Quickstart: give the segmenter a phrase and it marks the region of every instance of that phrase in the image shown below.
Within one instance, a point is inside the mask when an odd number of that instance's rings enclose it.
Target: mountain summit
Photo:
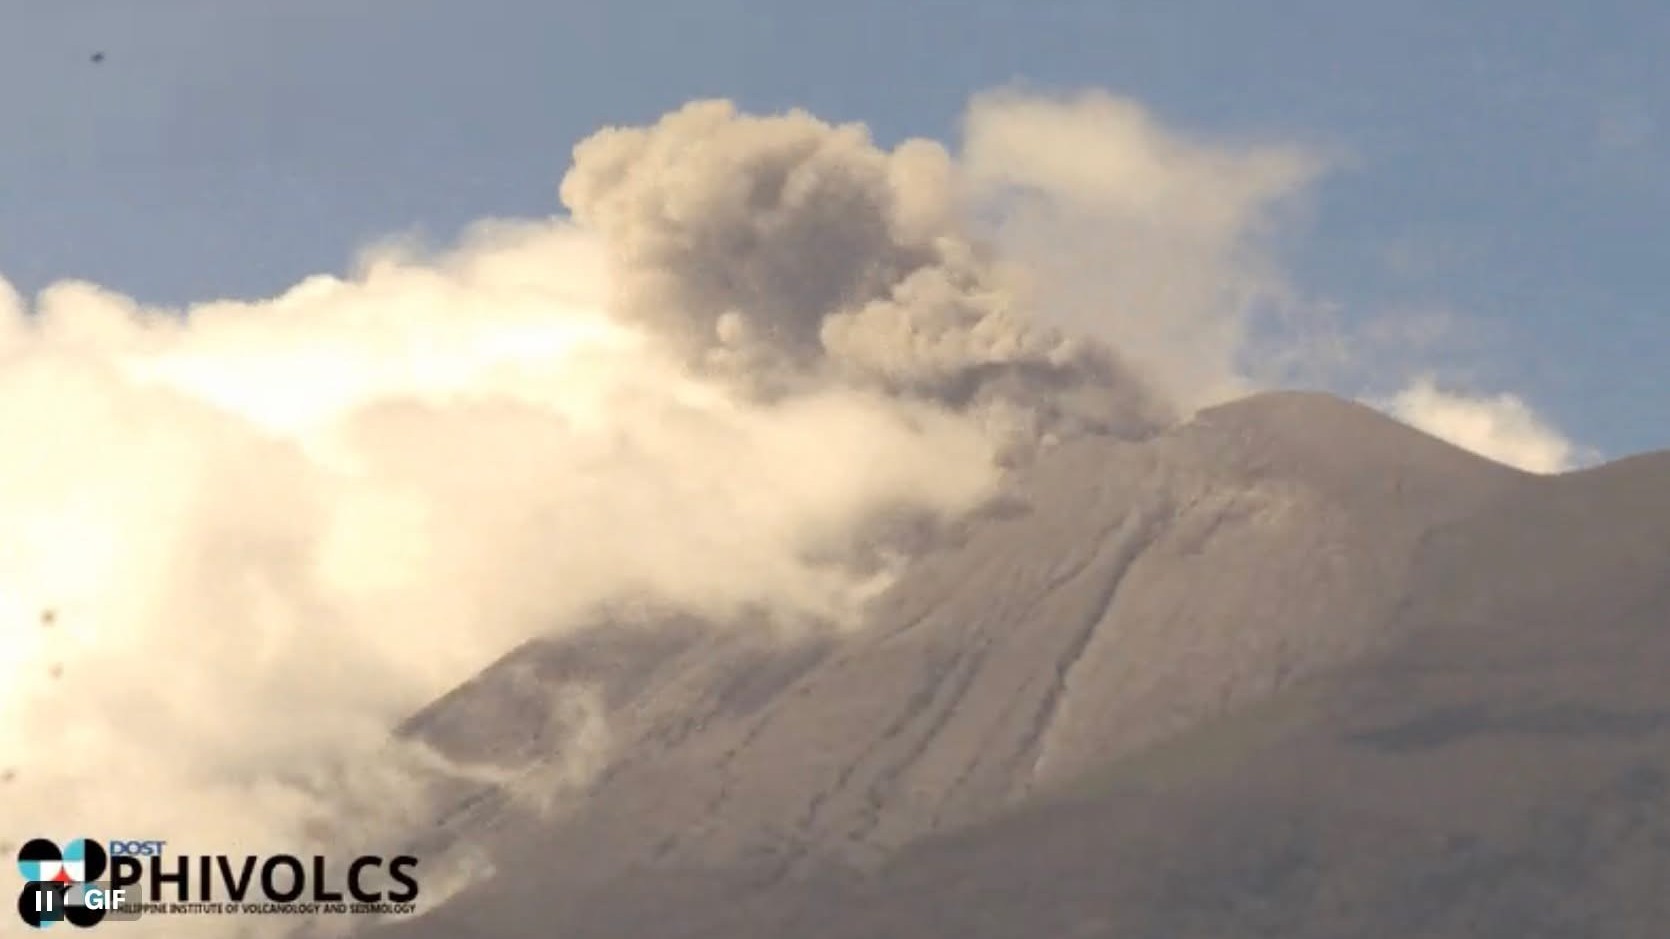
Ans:
[[[414,718],[405,730],[457,758],[536,767],[565,757],[577,738],[554,701],[577,684],[598,690],[610,737],[594,782],[556,810],[535,813],[491,783],[453,792],[431,844],[483,851],[495,873],[431,914],[378,931],[392,937],[917,937],[1657,936],[1670,860],[1670,483],[1670,455],[1649,456],[1563,477],[1531,477],[1464,452],[1358,405],[1314,393],[1271,393],[1220,406],[1146,441],[1085,437],[1060,444],[1014,475],[1000,496],[917,557],[856,632],[779,634],[673,615],[623,615],[583,633],[523,646]]]

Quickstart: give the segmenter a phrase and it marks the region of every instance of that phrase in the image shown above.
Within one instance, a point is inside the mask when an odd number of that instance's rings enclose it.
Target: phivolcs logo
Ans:
[[[348,859],[344,869],[338,860],[322,855],[164,854],[165,841],[119,839],[102,842],[84,838],[62,843],[38,837],[25,843],[16,858],[25,883],[16,905],[23,922],[38,929],[63,921],[84,928],[107,922],[159,915],[264,915],[303,916],[348,915],[401,916],[414,914],[420,890],[416,874],[419,861],[415,856],[362,854]]]
[[[25,883],[17,902],[17,911],[25,923],[34,928],[44,928],[59,922],[67,922],[78,927],[89,928],[102,922],[108,913],[123,908],[123,891],[105,889],[98,884],[109,868],[109,858],[104,848],[92,839],[75,839],[61,846],[51,840],[36,838],[25,843],[18,852],[17,862]]]

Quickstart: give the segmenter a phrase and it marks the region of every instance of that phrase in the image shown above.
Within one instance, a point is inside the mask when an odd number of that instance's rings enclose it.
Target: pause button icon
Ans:
[[[64,885],[53,882],[29,882],[19,897],[18,912],[25,923],[38,928],[65,919],[65,906]]]

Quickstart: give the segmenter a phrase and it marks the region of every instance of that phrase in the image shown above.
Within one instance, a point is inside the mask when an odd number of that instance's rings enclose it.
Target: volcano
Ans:
[[[596,778],[560,805],[534,812],[501,782],[454,786],[424,834],[427,851],[473,851],[492,870],[427,915],[370,930],[383,939],[563,939],[1145,937],[1660,937],[1670,911],[1670,539],[1670,453],[1650,454],[1563,476],[1533,476],[1481,459],[1356,404],[1319,394],[1281,392],[1223,404],[1146,440],[1086,437],[1059,444],[1014,473],[999,496],[927,546],[854,631],[773,634],[656,610],[625,611],[590,630],[526,644],[412,718],[403,731],[458,759],[524,766],[529,780],[584,742],[558,703],[567,687],[595,688],[611,733]]]

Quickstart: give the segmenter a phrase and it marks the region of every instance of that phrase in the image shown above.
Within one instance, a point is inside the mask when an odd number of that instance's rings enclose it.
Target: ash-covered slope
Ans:
[[[499,874],[444,909],[392,931],[401,936],[701,936],[739,929],[787,897],[861,877],[923,837],[981,822],[1096,772],[1121,757],[1267,699],[1299,682],[1395,648],[1434,575],[1420,566],[1421,544],[1519,491],[1538,491],[1538,480],[1471,456],[1360,407],[1320,395],[1270,394],[1225,406],[1148,442],[1082,439],[1048,453],[956,540],[922,559],[877,605],[870,627],[856,635],[789,641],[675,620],[612,624],[586,636],[523,649],[415,720],[412,729],[463,755],[534,759],[565,742],[551,716],[553,696],[570,681],[602,686],[612,742],[609,766],[594,789],[566,810],[538,819],[489,791],[469,794],[437,835],[487,845]]]
[[[1670,654],[1670,452],[1626,461],[1519,490],[1431,538],[1420,553],[1400,641],[1381,653],[1082,779],[1070,795],[1038,802],[997,821],[914,846],[860,887],[819,884],[777,910],[775,934],[819,939],[1061,936],[1144,939],[1148,937],[1521,939],[1527,937],[1658,939],[1670,915]]]

